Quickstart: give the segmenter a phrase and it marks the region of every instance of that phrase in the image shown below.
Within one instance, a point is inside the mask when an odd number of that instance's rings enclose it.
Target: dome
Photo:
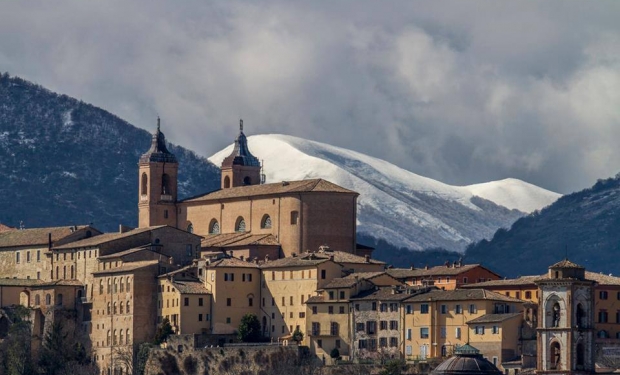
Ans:
[[[502,375],[502,372],[490,362],[484,358],[482,356],[477,349],[467,344],[456,348],[453,356],[443,362],[432,371],[430,375]]]

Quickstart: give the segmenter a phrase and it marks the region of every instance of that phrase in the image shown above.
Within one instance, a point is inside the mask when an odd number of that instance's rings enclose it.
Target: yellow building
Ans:
[[[508,297],[504,295],[480,289],[446,291],[436,290],[417,294],[403,301],[404,315],[404,350],[405,358],[412,359],[420,359],[442,357],[448,356],[456,345],[462,345],[468,342],[481,342],[480,337],[472,336],[468,323],[477,319],[483,319],[496,320],[506,318],[516,318],[523,309],[523,301]],[[515,343],[506,346],[503,358],[512,358],[521,353],[515,352],[509,353],[509,350],[517,345],[520,336],[518,330],[514,332],[510,331],[512,326],[507,325],[502,334],[506,336],[506,340]],[[494,334],[489,332],[485,329],[483,334]],[[488,356],[483,349],[481,354]],[[496,317],[500,313],[505,317]]]
[[[312,353],[321,358],[325,358],[327,363],[333,363],[329,353],[336,348],[343,359],[348,359],[351,354],[351,322],[350,297],[379,286],[403,285],[398,281],[384,272],[366,272],[364,273],[355,273],[345,277],[334,279],[318,291],[318,295],[312,297],[306,301],[307,330],[304,335]]]

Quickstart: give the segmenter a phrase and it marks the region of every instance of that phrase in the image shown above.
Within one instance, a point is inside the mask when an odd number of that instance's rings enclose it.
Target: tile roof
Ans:
[[[420,294],[410,297],[407,301],[446,301],[469,300],[487,300],[522,303],[525,301],[513,298],[497,293],[480,288],[481,289],[467,289],[445,290],[433,290],[427,293]]]
[[[106,260],[111,259],[120,258],[124,256],[136,253],[142,251],[150,251],[150,246],[146,245],[140,247],[134,248],[110,254],[101,256],[98,257],[99,260]],[[168,255],[164,257],[168,258]]]
[[[586,268],[582,266],[572,262],[570,260],[566,259],[563,260],[552,265],[548,268],[574,268],[583,269]]]
[[[387,273],[383,271],[384,272],[365,272],[353,273],[345,277],[332,279],[328,284],[323,287],[323,289],[330,289],[351,287],[355,285],[358,280],[368,280],[372,282],[372,279],[382,275],[387,275]],[[377,286],[402,285],[399,281],[391,277],[389,278],[395,282],[383,285],[379,285]]]
[[[105,270],[94,271],[92,274],[96,276],[99,275],[114,273],[122,273],[136,270],[142,268],[151,266],[156,265],[160,262],[157,260],[150,260],[148,261],[139,261],[135,262],[125,263],[119,267],[109,269]]]
[[[405,291],[399,290],[395,293],[395,289],[388,287],[384,287],[382,288],[374,289],[362,292],[350,298],[351,301],[362,300],[376,300],[387,301],[385,300],[399,301],[407,299],[411,297],[411,295]]]
[[[15,230],[15,228],[10,227],[1,223],[0,224],[0,233],[3,232],[11,230]]]
[[[59,246],[53,248],[56,249],[69,249],[98,246],[105,243],[129,237],[146,232],[166,227],[164,224],[159,226],[154,226],[150,227],[138,228],[125,232],[105,233],[94,237],[88,238],[78,241],[73,242]]]
[[[249,268],[259,268],[259,265],[253,262],[244,261],[237,258],[232,257],[228,257],[211,262],[208,266],[210,268],[222,267]]]
[[[467,322],[467,324],[486,323],[493,323],[500,322],[511,319],[518,316],[523,315],[520,313],[508,313],[504,314],[486,314],[474,319]]]
[[[46,288],[44,287],[61,286],[74,286],[79,287],[83,286],[83,283],[78,280],[71,280],[68,279],[64,280],[58,280],[46,282],[34,285],[37,287]]]
[[[271,234],[253,234],[250,232],[245,232],[241,233],[214,234],[205,236],[201,243],[201,247],[205,248],[208,247],[234,247],[239,246],[262,245],[271,245],[278,246],[280,245],[276,238]]]
[[[461,288],[474,288],[497,287],[522,286],[535,286],[535,281],[547,279],[548,277],[547,273],[542,275],[534,275],[524,276],[514,279],[503,279],[471,284],[461,286]],[[586,280],[591,280],[596,282],[600,285],[620,286],[620,277],[619,277],[586,271],[585,276]]]
[[[329,259],[332,254],[334,258],[334,262],[339,263],[367,264],[384,264],[386,263],[381,261],[370,259],[367,262],[365,257],[356,255],[351,253],[340,251],[330,250],[326,251],[320,250],[315,252],[306,252],[299,254],[298,258],[310,258]]]
[[[310,180],[292,181],[285,181],[276,183],[242,186],[219,190],[202,195],[183,200],[180,202],[195,202],[216,200],[233,198],[269,195],[275,195],[291,193],[310,192],[326,192],[350,194],[359,195],[357,193],[325,180],[321,179],[308,179]]]
[[[263,263],[260,267],[264,269],[276,268],[289,267],[304,267],[315,266],[329,261],[330,260],[325,258],[311,259],[303,259],[299,257],[287,257],[285,258],[278,259],[271,261],[271,260]]]
[[[75,227],[71,226],[67,226],[63,227],[58,227],[36,228],[17,230],[9,230],[0,233],[0,248],[9,247],[14,247],[36,245],[44,245],[48,244],[48,237],[51,232],[53,243],[58,241],[66,237],[75,232]],[[76,226],[78,230],[89,227],[86,225],[81,226]],[[97,236],[91,237],[96,239]]]
[[[0,278],[0,286],[31,286],[40,284],[44,283],[40,280],[36,279],[24,279],[4,278]]]
[[[191,265],[186,266],[158,276],[158,278],[165,278],[181,273],[186,272],[191,269],[197,270],[197,266],[195,264],[191,264]]]
[[[170,283],[182,294],[210,294],[203,283],[199,281],[188,281],[182,280],[184,281],[174,281]]]
[[[408,278],[430,276],[449,276],[458,275],[478,267],[484,267],[479,264],[471,264],[454,267],[442,265],[443,266],[435,266],[428,269],[422,268],[407,269],[401,268],[391,268],[386,271],[392,276],[399,279]]]

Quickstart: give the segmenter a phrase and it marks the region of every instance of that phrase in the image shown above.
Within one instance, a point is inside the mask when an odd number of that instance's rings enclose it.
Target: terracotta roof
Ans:
[[[75,232],[75,228],[71,226],[66,226],[64,227],[58,227],[36,228],[17,230],[9,230],[0,233],[0,248],[7,247],[13,247],[37,245],[44,245],[48,244],[48,237],[51,232],[52,238],[52,243],[56,242],[66,237]],[[86,225],[76,227],[79,230],[89,227]],[[90,238],[96,238],[97,236]]]
[[[427,293],[419,294],[411,297],[407,301],[448,301],[471,300],[487,300],[522,303],[525,301],[513,298],[497,293],[479,288],[481,289],[471,289],[441,290],[434,290]]]
[[[333,303],[336,301],[326,301],[324,297],[323,299],[323,296],[313,296],[308,299],[307,299],[305,303],[307,304],[310,303],[321,303],[326,302]]]
[[[549,267],[550,268],[574,268],[583,269],[586,268],[582,266],[572,262],[570,260],[566,259],[563,260]]]
[[[480,288],[491,287],[514,286],[518,286],[535,285],[535,280],[541,279],[541,275],[535,275],[531,276],[523,276],[516,279],[507,279],[495,280],[477,283],[462,285],[461,288]]]
[[[315,266],[330,260],[322,258],[316,259],[304,259],[297,257],[288,257],[266,262],[261,265],[261,268],[266,269],[274,268],[291,267],[304,267]]]
[[[128,249],[128,250],[118,252],[107,255],[101,256],[98,257],[99,260],[103,260],[119,258],[128,255],[142,251],[151,251],[151,249],[149,245],[145,245],[140,247]],[[167,258],[169,257],[165,255],[164,255],[163,256]]]
[[[382,275],[387,275],[387,272],[362,272],[358,273],[354,273],[342,278],[336,278],[331,280],[323,289],[330,289],[351,287],[355,285],[358,280],[368,280],[372,282],[372,279]],[[392,284],[386,284],[389,285],[402,285],[399,281],[391,277],[389,278],[395,282]],[[386,286],[384,285],[377,285],[380,286]]]
[[[40,280],[36,279],[25,279],[5,278],[0,278],[0,286],[31,286],[40,284],[44,283]]]
[[[0,233],[11,230],[15,230],[15,228],[10,227],[1,223],[0,224]]]
[[[197,266],[195,264],[191,264],[191,265],[186,266],[158,276],[158,278],[166,278],[180,273],[187,272],[188,270],[194,268],[192,269],[197,270]]]
[[[508,313],[506,314],[486,314],[474,319],[467,322],[467,324],[491,323],[501,322],[522,315],[521,313]]]
[[[259,265],[255,263],[241,260],[237,258],[231,257],[227,257],[229,258],[225,258],[211,262],[208,266],[209,268],[224,267],[232,267],[239,268],[237,267],[246,268],[259,268]]]
[[[340,251],[331,251],[333,250],[325,251],[320,250],[315,252],[306,252],[302,253],[297,257],[302,258],[311,259],[309,258],[329,259],[333,255],[334,259],[332,260],[337,263],[369,264],[385,264],[385,262],[380,261],[372,259],[369,259],[367,263],[365,257],[356,255],[351,253]]]
[[[523,276],[516,279],[503,279],[471,284],[461,286],[461,288],[474,288],[497,287],[520,286],[534,286],[536,281],[546,279],[549,275],[545,274],[543,275],[537,275]],[[620,277],[618,277],[592,272],[586,271],[585,276],[586,280],[594,281],[601,285],[620,286]]]
[[[206,236],[201,242],[201,247],[205,248],[208,247],[234,247],[239,246],[262,245],[271,245],[278,246],[280,245],[276,238],[271,234],[253,234],[250,232],[245,232],[241,233],[214,234]]]
[[[209,294],[209,292],[201,281],[175,281],[170,283],[182,294]]]
[[[52,248],[55,249],[69,249],[89,247],[99,246],[99,245],[120,239],[122,239],[153,230],[165,227],[165,224],[160,226],[154,226],[150,227],[138,228],[125,232],[105,233],[94,237],[88,238],[78,241],[73,242],[63,245]]]
[[[195,202],[215,200],[234,198],[284,194],[291,193],[314,192],[324,192],[341,193],[359,195],[357,193],[325,180],[321,179],[309,179],[311,180],[291,181],[285,181],[277,183],[242,186],[218,190],[207,194],[182,200],[182,202]]]
[[[119,267],[103,270],[95,271],[91,274],[96,275],[108,274],[113,273],[122,273],[127,272],[146,267],[156,265],[160,262],[157,260],[151,260],[147,261],[139,261],[135,262],[125,263]]]
[[[375,289],[362,292],[350,298],[351,301],[362,300],[375,300],[388,301],[386,300],[395,301],[399,301],[407,299],[412,295],[403,290],[398,290],[395,294],[393,288],[387,287],[383,288]]]
[[[479,264],[470,264],[455,267],[442,265],[443,266],[435,266],[428,269],[423,268],[405,269],[396,268],[388,269],[387,272],[392,276],[399,279],[419,277],[430,276],[451,276],[458,275],[478,267],[484,267]],[[489,272],[495,274],[495,273],[489,270]]]

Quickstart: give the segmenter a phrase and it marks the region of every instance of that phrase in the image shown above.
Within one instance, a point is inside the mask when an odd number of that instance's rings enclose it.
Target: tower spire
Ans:
[[[159,133],[160,129],[160,118],[158,115],[157,120],[157,130]]]
[[[244,120],[240,119],[240,132],[243,133],[243,121]]]

